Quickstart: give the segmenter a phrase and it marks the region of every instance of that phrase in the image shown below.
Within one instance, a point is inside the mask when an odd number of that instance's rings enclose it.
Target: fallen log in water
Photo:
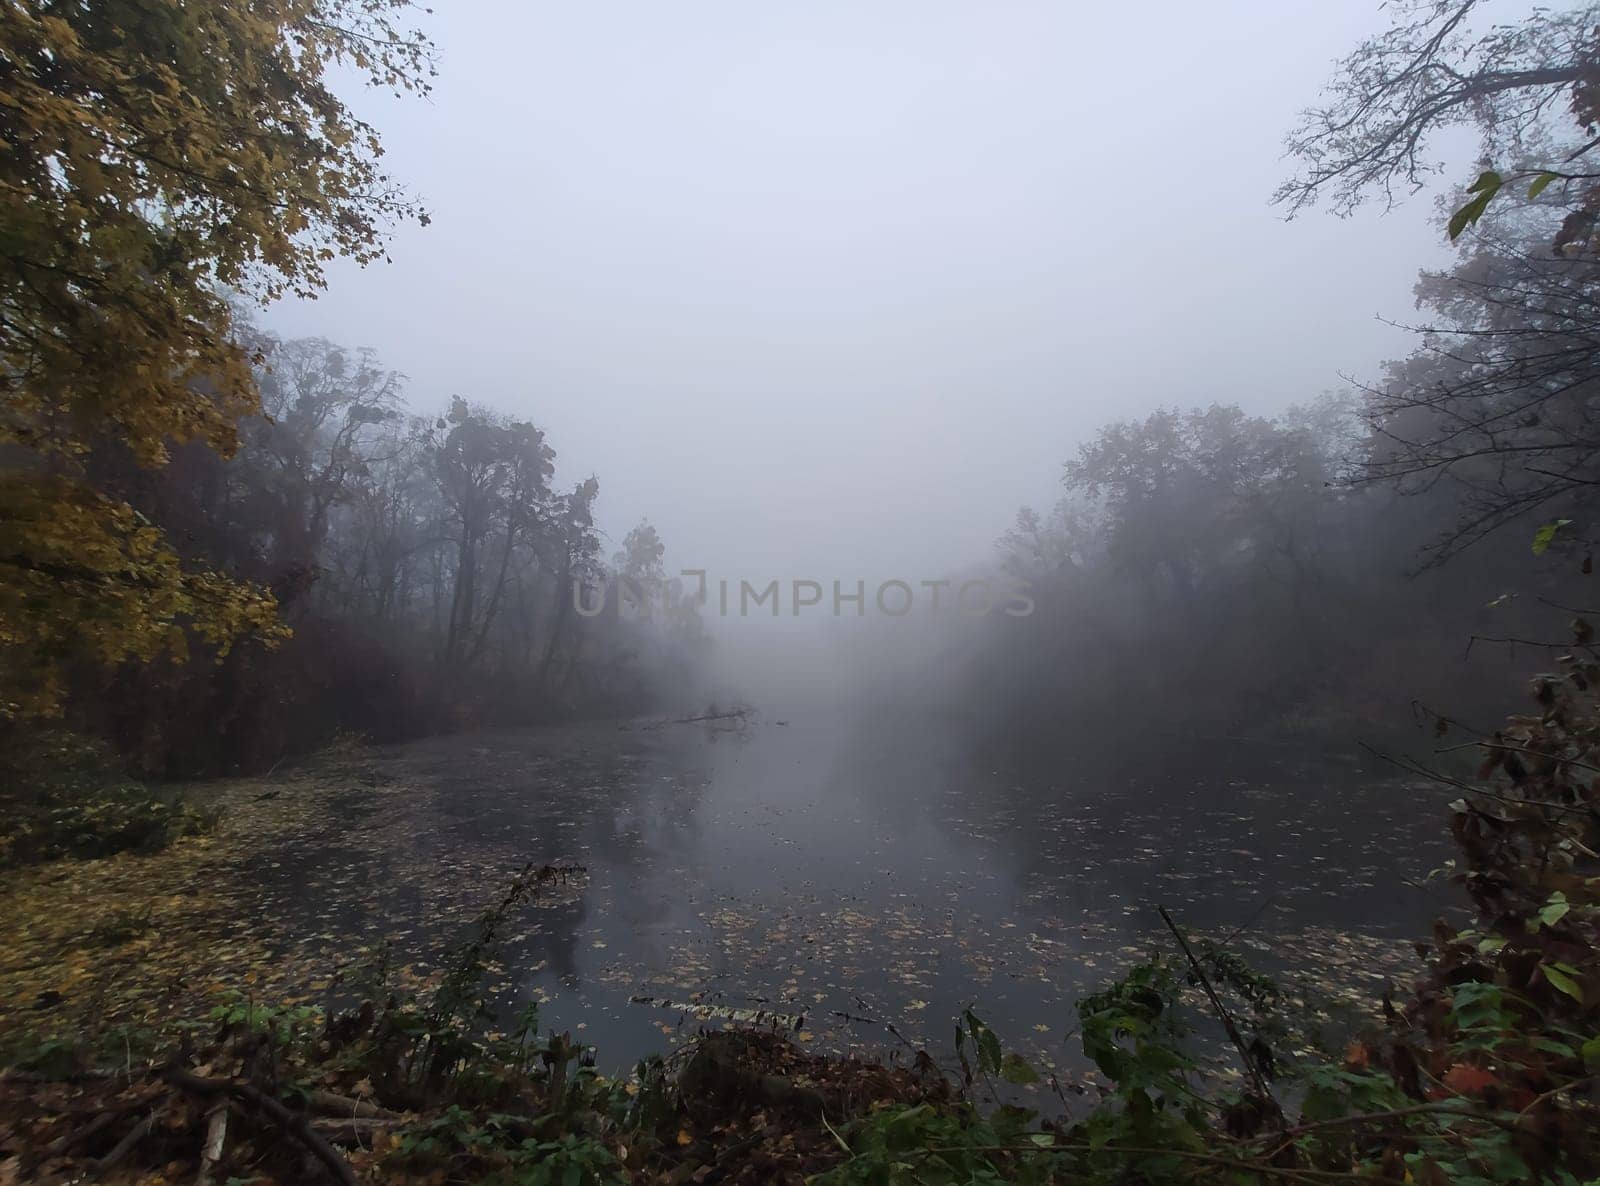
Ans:
[[[681,724],[729,722],[738,722],[742,724],[749,720],[752,710],[747,707],[737,707],[725,710],[713,705],[704,712],[675,718],[665,718],[641,725],[642,730],[652,731],[668,725]]]

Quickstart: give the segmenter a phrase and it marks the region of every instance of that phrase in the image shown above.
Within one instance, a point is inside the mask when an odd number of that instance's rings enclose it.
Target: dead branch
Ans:
[[[671,723],[693,723],[736,719],[743,720],[748,715],[746,710],[738,709],[732,711],[713,713],[677,718]]]
[[[837,1010],[829,1010],[830,1015],[835,1016],[847,1021],[880,1026],[882,1027],[915,1054],[922,1053],[922,1049],[914,1044],[897,1028],[893,1022],[880,1018],[862,1015],[857,1015]]]
[[[391,1120],[399,1118],[399,1114],[384,1108],[368,1100],[344,1096],[322,1090],[314,1090],[307,1093],[310,1109],[335,1117]]]
[[[90,1172],[95,1176],[102,1176],[113,1168],[142,1140],[149,1134],[160,1114],[160,1109],[155,1109],[129,1131],[105,1156],[94,1163]]]
[[[38,1160],[44,1162],[63,1155],[86,1140],[113,1124],[139,1104],[131,1104],[125,1107],[107,1109],[96,1116],[86,1124],[63,1135],[50,1143],[43,1151]]]
[[[303,1115],[296,1114],[278,1100],[261,1091],[252,1084],[231,1080],[204,1078],[182,1068],[174,1067],[164,1070],[163,1075],[168,1081],[181,1088],[202,1095],[231,1094],[253,1105],[268,1116],[316,1157],[343,1186],[359,1186],[353,1171],[343,1156],[311,1128]]]
[[[391,1130],[405,1122],[400,1116],[385,1117],[348,1117],[342,1118],[320,1117],[311,1120],[311,1128],[329,1142],[338,1145],[353,1145],[370,1144],[372,1136],[378,1132]]]
[[[226,1141],[229,1106],[225,1100],[215,1105],[210,1112],[206,1138],[202,1147],[199,1170],[195,1186],[211,1186],[216,1168],[221,1161]]]

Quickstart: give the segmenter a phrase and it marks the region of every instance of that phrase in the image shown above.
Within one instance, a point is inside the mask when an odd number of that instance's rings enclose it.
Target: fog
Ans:
[[[334,267],[329,291],[315,303],[281,304],[264,317],[269,329],[370,348],[406,376],[413,406],[442,407],[453,393],[536,422],[555,444],[558,481],[600,476],[597,521],[614,542],[646,515],[668,543],[668,568],[697,567],[731,579],[928,579],[989,558],[1019,505],[1053,502],[1063,461],[1108,420],[1231,401],[1254,413],[1277,413],[1411,348],[1404,335],[1378,319],[1410,316],[1417,268],[1444,258],[1429,200],[1341,220],[1318,215],[1287,222],[1267,198],[1289,170],[1281,142],[1294,113],[1314,100],[1334,60],[1383,20],[1374,2],[1088,5],[1063,3],[557,4],[472,2],[442,6],[426,23],[439,48],[439,76],[426,103],[354,92],[359,111],[383,130],[389,168],[424,200],[433,222],[399,230],[386,265]]]
[[[1241,0],[1087,4],[1055,0],[460,0],[432,12],[408,0],[13,0],[0,30],[0,872],[0,1181],[47,1181],[860,1183],[1295,1180],[1600,1182],[1593,1039],[1600,1022],[1600,601],[1600,0]]]

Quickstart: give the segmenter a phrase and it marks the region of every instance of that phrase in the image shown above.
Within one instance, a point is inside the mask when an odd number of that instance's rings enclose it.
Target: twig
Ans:
[[[1277,895],[1269,895],[1253,913],[1248,918],[1225,937],[1217,946],[1223,949],[1227,948],[1238,936],[1255,924],[1262,914],[1277,901]]]
[[[1166,925],[1176,938],[1196,977],[1222,1022],[1228,1036],[1237,1049],[1260,1098],[1276,1111],[1281,1125],[1283,1118],[1282,1110],[1268,1088],[1255,1060],[1250,1054],[1234,1021],[1210,982],[1183,933],[1165,907],[1158,905],[1158,912]]]
[[[847,1156],[853,1156],[853,1152],[848,1144],[829,1122],[824,1112],[818,1114],[821,1122],[825,1128],[833,1137]]]
[[[1447,747],[1439,748],[1433,751],[1438,754],[1445,754],[1471,748],[1479,748],[1500,752],[1508,752],[1535,759],[1544,759],[1560,765],[1575,767],[1600,774],[1600,766],[1596,766],[1577,759],[1519,746],[1484,740],[1477,740]]]
[[[1360,747],[1381,760],[1389,763],[1410,774],[1484,798],[1510,806],[1533,807],[1564,815],[1583,815],[1591,809],[1585,804],[1569,806],[1555,801],[1532,799],[1506,795],[1484,786],[1471,784],[1408,759],[1399,758],[1379,750],[1364,742],[1359,742]],[[1531,754],[1535,751],[1519,751]]]
[[[1358,1113],[1295,1125],[1272,1135],[1285,1138],[1266,1158],[1272,1160],[1292,1143],[1294,1139],[1308,1132],[1327,1128],[1381,1121],[1432,1113],[1479,1119],[1516,1131],[1518,1127],[1513,1123],[1446,1102],[1441,1102],[1379,1112]],[[1241,1139],[1243,1143],[1250,1143],[1262,1138],[1258,1135]]]
[[[1425,1114],[1440,1114],[1481,1121],[1513,1133],[1529,1134],[1521,1122],[1528,1112],[1542,1103],[1560,1094],[1593,1081],[1596,1077],[1592,1076],[1561,1085],[1538,1096],[1518,1113],[1501,1115],[1458,1106],[1451,1101],[1442,1101],[1386,1111],[1359,1113],[1299,1124],[1283,1131],[1284,1142],[1266,1156],[1272,1161],[1289,1146],[1295,1138],[1307,1132],[1331,1127],[1387,1120]],[[1537,1139],[1548,1145],[1554,1143],[1548,1135],[1534,1134]],[[1248,1141],[1258,1138],[1244,1138]]]
[[[1469,638],[1469,650],[1472,643],[1480,642],[1527,646],[1540,649],[1553,650],[1594,649],[1591,644],[1575,642],[1571,640],[1561,641],[1534,640],[1513,636],[1489,636],[1474,634]]]
[[[1537,1106],[1558,1095],[1596,1081],[1600,1076],[1589,1076],[1584,1078],[1562,1085],[1544,1092],[1528,1104],[1517,1114],[1519,1120],[1523,1118]]]
[[[885,1029],[915,1054],[922,1053],[922,1049],[913,1043],[891,1022],[887,1020],[869,1016],[852,1014],[837,1010],[829,1010],[830,1015],[838,1017],[849,1022],[857,1022],[881,1026]]]

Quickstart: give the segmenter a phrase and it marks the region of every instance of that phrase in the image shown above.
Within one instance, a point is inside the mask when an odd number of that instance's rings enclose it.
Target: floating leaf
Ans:
[[[1019,1054],[1014,1052],[1003,1055],[1000,1066],[1000,1076],[1007,1082],[1017,1085],[1028,1085],[1038,1082],[1039,1076],[1032,1066]]]
[[[1543,525],[1535,532],[1532,543],[1532,553],[1537,556],[1542,555],[1546,552],[1560,530],[1571,523],[1571,519],[1559,519]]]

